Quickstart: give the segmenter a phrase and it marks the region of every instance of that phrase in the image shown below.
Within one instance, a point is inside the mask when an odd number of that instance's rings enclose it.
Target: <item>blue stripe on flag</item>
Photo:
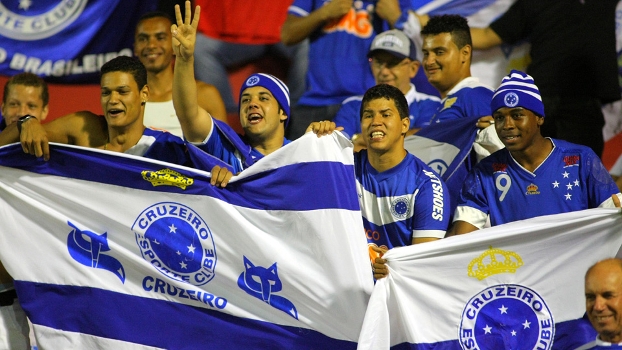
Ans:
[[[277,325],[271,323],[236,317],[224,313],[167,301],[128,295],[95,288],[75,286],[63,286],[33,282],[15,281],[21,305],[32,312],[28,315],[33,323],[66,331],[90,334],[95,336],[172,349],[356,349],[356,343],[331,338],[311,329]],[[89,314],[89,319],[77,319],[63,316]]]
[[[209,182],[210,178],[189,168],[166,166],[144,159],[137,159],[99,152],[84,148],[73,148],[51,145],[51,157],[47,162],[24,153],[19,145],[0,148],[0,165],[24,170],[40,174],[53,175],[150,191],[177,193],[209,196],[224,200],[233,205],[264,210],[311,210],[333,208],[352,210],[359,210],[359,204],[356,196],[342,195],[328,191],[317,191],[313,197],[304,188],[325,188],[327,183],[338,183],[344,193],[356,193],[353,166],[335,162],[312,162],[292,164],[258,174],[230,184],[224,189],[214,187]],[[142,171],[156,172],[163,169],[171,169],[185,176],[193,179],[193,184],[183,189],[173,186],[155,186],[143,179]],[[93,164],[102,164],[101,168],[93,170]],[[293,187],[301,191],[292,191]]]
[[[561,350],[574,349],[595,339],[597,334],[586,317],[581,319],[556,323],[555,327],[556,331],[552,348]],[[451,340],[427,344],[418,344],[402,343],[391,347],[392,350],[463,350],[458,340]]]

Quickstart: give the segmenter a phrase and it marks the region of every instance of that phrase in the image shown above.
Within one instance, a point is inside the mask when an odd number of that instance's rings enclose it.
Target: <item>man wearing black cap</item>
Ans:
[[[235,173],[240,172],[262,157],[275,151],[290,142],[284,136],[290,113],[289,89],[282,81],[272,75],[260,73],[250,75],[241,88],[239,101],[240,109],[240,122],[245,133],[244,137],[240,137],[228,126],[215,121],[210,114],[197,104],[197,90],[194,81],[194,46],[196,39],[196,31],[200,16],[200,7],[196,6],[194,18],[190,16],[190,1],[185,3],[186,21],[182,20],[181,11],[177,4],[175,8],[177,23],[172,26],[173,44],[176,56],[173,90],[173,103],[182,128],[185,139],[230,165]]]
[[[505,147],[482,160],[471,172],[465,182],[459,198],[450,235],[466,233],[483,228],[489,215],[491,226],[534,217],[600,207],[619,207],[622,196],[598,157],[590,148],[561,140],[546,138],[541,135],[541,127],[545,121],[544,108],[539,91],[531,76],[514,69],[502,82],[494,94],[491,104],[496,132]]]
[[[416,48],[414,43],[401,31],[394,29],[379,34],[373,41],[368,53],[372,73],[377,84],[386,84],[394,86],[404,93],[409,106],[410,129],[419,129],[428,124],[431,118],[440,105],[440,99],[436,96],[430,95],[417,91],[411,80],[417,73],[421,63],[416,58]],[[334,120],[336,124],[343,127],[345,133],[351,136],[357,150],[363,147],[364,143],[360,137],[361,130],[359,114],[363,95],[351,97],[343,101],[342,105]]]

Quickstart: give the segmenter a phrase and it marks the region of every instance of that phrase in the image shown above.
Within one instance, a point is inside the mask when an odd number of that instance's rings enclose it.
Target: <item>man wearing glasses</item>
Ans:
[[[429,124],[430,120],[440,105],[440,99],[436,96],[430,95],[417,91],[411,80],[417,73],[421,63],[416,60],[416,46],[403,32],[394,29],[379,34],[373,41],[368,53],[370,65],[376,84],[387,84],[398,88],[405,96],[409,106],[410,129],[412,133],[424,126]],[[351,136],[356,151],[364,147],[363,141],[360,137],[361,130],[360,119],[360,109],[363,95],[350,97],[344,100],[341,107],[334,120],[335,124],[344,128],[344,132]]]

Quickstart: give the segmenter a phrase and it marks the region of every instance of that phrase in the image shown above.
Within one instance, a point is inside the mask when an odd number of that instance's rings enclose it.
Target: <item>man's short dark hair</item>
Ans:
[[[365,107],[370,101],[383,98],[387,100],[393,100],[401,119],[409,118],[409,110],[407,101],[403,92],[397,88],[393,86],[386,84],[379,84],[367,90],[364,95],[362,101],[360,111],[360,117],[362,120],[363,112]]]
[[[459,15],[442,15],[438,16],[432,16],[421,32],[421,36],[430,35],[437,35],[443,33],[450,33],[453,41],[460,50],[462,48],[467,45],[473,46],[469,27],[467,19]]]
[[[147,74],[146,70],[144,66],[138,59],[134,57],[123,56],[119,56],[104,64],[101,69],[101,76],[107,73],[114,72],[123,72],[132,74],[137,84],[139,90],[143,88],[147,83]]]
[[[47,83],[43,79],[36,75],[32,73],[27,72],[23,72],[15,75],[9,79],[6,83],[4,87],[3,99],[3,103],[6,103],[9,93],[11,87],[15,85],[20,85],[41,88],[41,93],[40,97],[43,102],[43,107],[47,106],[49,102],[49,95]]]
[[[138,21],[137,26],[143,21],[148,19],[157,18],[164,18],[171,22],[172,23],[174,23],[173,20],[169,14],[165,12],[161,11],[152,11],[144,14],[140,17]]]

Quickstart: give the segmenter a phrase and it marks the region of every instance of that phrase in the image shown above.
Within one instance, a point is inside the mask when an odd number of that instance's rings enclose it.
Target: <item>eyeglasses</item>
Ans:
[[[407,64],[411,62],[411,60],[407,58],[402,59],[398,58],[396,58],[388,60],[383,60],[375,58],[370,58],[369,61],[373,68],[377,69],[381,69],[386,66],[386,68],[391,69],[397,68]]]

